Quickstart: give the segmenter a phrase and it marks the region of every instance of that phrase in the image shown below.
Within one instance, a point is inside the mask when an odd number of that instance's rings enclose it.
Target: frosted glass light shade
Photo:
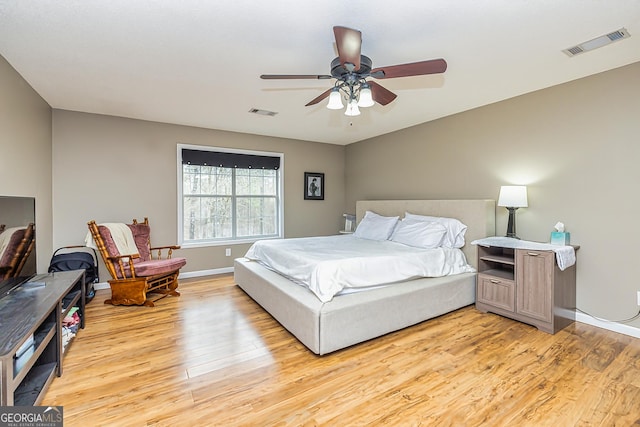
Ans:
[[[363,84],[359,92],[360,94],[358,104],[359,107],[370,107],[374,105],[374,102],[372,98],[372,92],[369,85],[365,83],[366,84]]]
[[[501,186],[498,202],[498,206],[505,207],[513,207],[517,208],[524,207],[528,207],[527,192],[527,186]]]
[[[329,99],[327,106],[328,109],[336,110],[338,109],[342,109],[344,106],[342,102],[342,97],[339,91],[339,89],[335,88],[330,92]]]
[[[348,103],[345,113],[346,116],[356,116],[360,115],[360,113],[357,100],[353,99]]]

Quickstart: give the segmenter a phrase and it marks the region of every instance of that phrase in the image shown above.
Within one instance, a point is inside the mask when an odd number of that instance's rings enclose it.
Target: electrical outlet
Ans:
[[[640,306],[640,291],[637,291],[637,305]]]
[[[231,248],[226,248],[225,251],[225,256],[229,257],[230,255],[231,257]],[[639,294],[640,295],[640,291]],[[638,297],[640,298],[640,296]]]

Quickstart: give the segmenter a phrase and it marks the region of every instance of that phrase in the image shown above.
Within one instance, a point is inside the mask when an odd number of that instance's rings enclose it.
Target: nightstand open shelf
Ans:
[[[503,279],[514,280],[515,276],[515,249],[487,246],[478,246],[478,273],[481,273],[502,278]]]
[[[490,276],[504,279],[509,280],[514,280],[514,274],[513,270],[509,271],[508,270],[496,269],[489,269],[483,271],[482,274]]]
[[[513,254],[510,255],[512,256],[502,255],[489,255],[483,256],[479,259],[484,262],[491,263],[507,265],[514,265],[515,263],[513,256]]]

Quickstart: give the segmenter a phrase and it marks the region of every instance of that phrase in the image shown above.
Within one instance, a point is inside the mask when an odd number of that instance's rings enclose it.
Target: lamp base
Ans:
[[[518,239],[520,239],[516,234],[516,230],[515,213],[518,208],[516,207],[507,207],[509,214],[506,236],[506,237]]]

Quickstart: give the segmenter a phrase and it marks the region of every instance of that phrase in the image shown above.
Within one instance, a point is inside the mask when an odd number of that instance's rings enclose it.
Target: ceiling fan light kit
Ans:
[[[347,105],[344,114],[347,116],[356,116],[360,115],[359,107],[363,108],[372,107],[375,103],[372,97],[372,93],[371,88],[365,80],[351,84],[338,81],[335,86],[331,91],[329,95],[329,100],[327,104],[327,108],[333,110],[342,109],[344,106],[342,102],[343,96]]]
[[[372,97],[372,92],[369,84],[365,82],[360,88],[360,94],[358,104],[359,107],[364,107],[364,108],[373,106],[375,104]]]
[[[365,80],[369,78],[382,79],[443,73],[447,67],[445,59],[437,59],[377,68],[373,69],[371,59],[361,53],[361,31],[336,25],[333,29],[339,56],[331,62],[331,75],[300,75],[264,74],[259,77],[263,79],[337,79],[334,87],[327,90],[305,105],[314,105],[328,97],[327,108],[334,110],[344,108],[342,97],[346,102],[345,116],[356,116],[360,114],[359,108],[365,108],[373,106],[376,102],[384,106],[393,101],[398,96],[375,82]]]
[[[351,99],[348,103],[344,114],[347,116],[356,116],[360,115],[360,113],[357,100],[355,99]]]
[[[327,106],[328,109],[337,110],[342,109],[344,106],[342,102],[342,96],[340,93],[339,89],[337,87],[332,89],[330,94],[329,96],[329,100]]]

